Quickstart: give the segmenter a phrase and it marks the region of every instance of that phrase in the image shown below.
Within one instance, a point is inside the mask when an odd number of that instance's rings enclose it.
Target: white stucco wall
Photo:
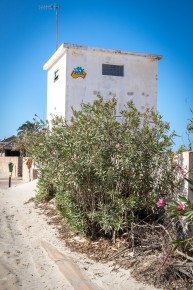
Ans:
[[[94,49],[80,46],[62,45],[49,61],[45,64],[44,69],[48,71],[47,100],[47,116],[49,120],[51,115],[64,115],[68,121],[70,119],[72,106],[76,109],[80,109],[80,103],[92,102],[99,94],[105,99],[116,97],[118,101],[117,114],[124,108],[124,104],[130,100],[133,100],[138,109],[142,111],[147,107],[152,107],[157,110],[157,69],[159,56],[146,55],[100,49]],[[124,76],[112,76],[102,75],[102,64],[124,65]],[[75,67],[82,67],[87,74],[85,78],[74,78],[70,75]],[[59,79],[55,82],[53,81],[54,77],[54,72],[59,68]]]
[[[65,112],[66,104],[65,106],[66,85],[66,55],[64,54],[57,62],[53,64],[51,68],[48,70],[47,81],[47,119],[49,120],[54,115],[60,115],[65,116]],[[54,76],[56,71],[58,71],[58,78],[55,82],[54,80]]]
[[[193,179],[193,151],[186,151],[181,154],[182,156],[182,166],[184,170],[186,173],[186,177],[190,179]],[[186,181],[184,183],[184,188],[183,192],[192,202],[193,200],[193,189],[191,185]]]

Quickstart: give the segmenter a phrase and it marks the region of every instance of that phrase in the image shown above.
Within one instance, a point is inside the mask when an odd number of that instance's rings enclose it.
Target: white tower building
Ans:
[[[48,121],[54,115],[62,115],[69,121],[72,112],[71,107],[77,110],[82,102],[86,103],[91,102],[99,95],[108,100],[114,96],[118,100],[117,115],[124,108],[124,104],[131,100],[133,100],[138,110],[143,111],[147,107],[157,109],[157,89],[158,67],[158,61],[163,57],[159,55],[143,54],[117,50],[101,49],[69,44],[62,44],[42,68],[48,72],[47,85],[47,117]]]

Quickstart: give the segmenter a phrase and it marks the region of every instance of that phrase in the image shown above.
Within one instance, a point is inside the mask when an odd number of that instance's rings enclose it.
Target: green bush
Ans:
[[[104,235],[112,236],[116,233],[123,233],[129,229],[133,220],[139,218],[142,212],[144,216],[154,213],[156,209],[155,204],[159,197],[172,196],[177,186],[175,170],[173,164],[173,154],[170,148],[173,134],[169,134],[169,124],[162,121],[162,116],[148,108],[143,114],[137,110],[133,102],[129,102],[121,113],[121,118],[116,117],[117,102],[115,98],[105,102],[101,96],[91,104],[82,104],[80,112],[73,110],[73,115],[69,123],[62,117],[54,117],[49,125],[36,121],[36,129],[39,125],[38,133],[23,135],[23,142],[27,144],[29,153],[38,165],[40,173],[41,190],[38,195],[38,199],[56,196],[56,204],[71,225],[81,231],[91,236]]]

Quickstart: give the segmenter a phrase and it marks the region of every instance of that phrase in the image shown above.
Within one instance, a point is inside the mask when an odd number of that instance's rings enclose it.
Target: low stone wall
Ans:
[[[32,166],[30,170],[28,168],[26,164],[26,163],[29,158],[27,157],[18,157],[4,156],[0,156],[0,178],[7,178],[11,175],[10,174],[8,165],[10,162],[14,164],[13,165],[12,178],[21,177],[22,177],[23,181],[26,182],[33,181],[31,180],[37,179],[37,169],[34,163],[32,163]]]
[[[28,169],[27,164],[26,164],[29,159],[32,159],[29,157],[23,157],[23,173],[22,177],[24,178],[22,178],[24,182],[28,182],[34,180],[35,178],[36,180],[38,176],[37,175],[37,169],[34,163],[32,161],[32,165],[30,169]]]
[[[24,158],[20,157],[4,156],[2,157],[0,157],[0,176],[4,177],[8,177],[10,174],[8,167],[8,165],[10,162],[14,164],[13,165],[12,177],[21,177],[22,175],[22,168],[23,164],[22,159]]]

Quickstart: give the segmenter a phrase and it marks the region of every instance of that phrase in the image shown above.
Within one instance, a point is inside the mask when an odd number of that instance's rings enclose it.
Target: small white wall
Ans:
[[[187,151],[182,153],[182,166],[187,173],[186,177],[193,180],[193,151]],[[191,201],[193,201],[193,188],[186,180],[184,183],[184,189],[183,193],[187,196],[188,196]]]

